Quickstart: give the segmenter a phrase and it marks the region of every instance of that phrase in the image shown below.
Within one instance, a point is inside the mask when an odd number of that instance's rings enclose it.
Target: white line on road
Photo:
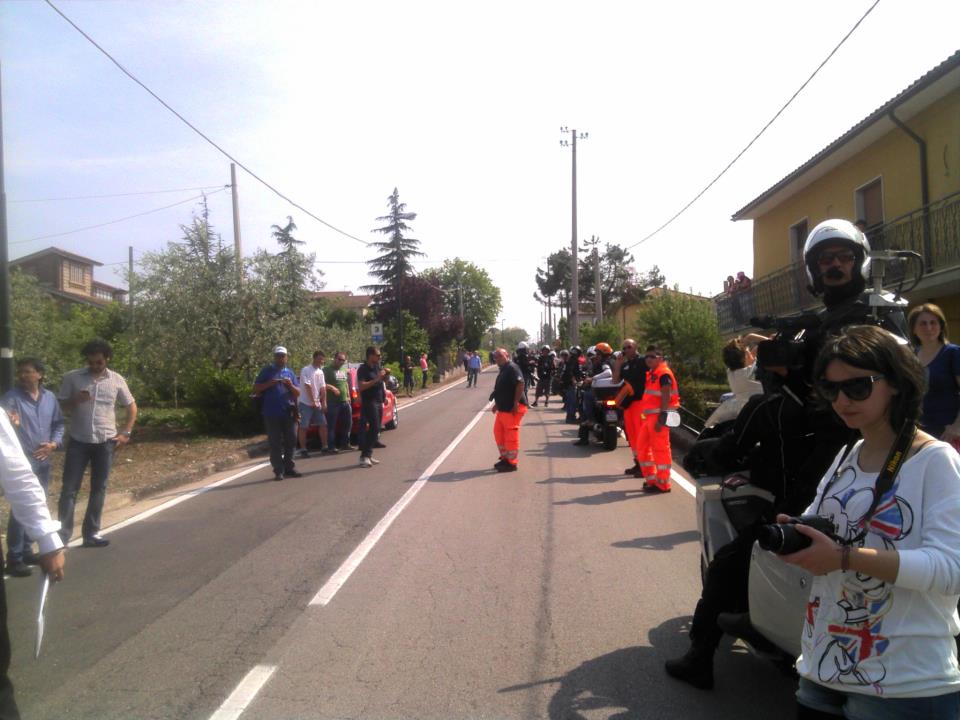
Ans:
[[[397,406],[401,409],[404,409],[430,399],[440,394],[456,387],[460,387],[466,378],[450,383],[446,386],[425,396],[419,398],[410,402]],[[480,371],[482,373],[487,369],[484,369]]]
[[[212,716],[209,720],[236,720],[251,703],[261,688],[265,685],[277,668],[277,666],[263,665],[258,665],[251,670]]]
[[[671,480],[679,485],[692,496],[696,499],[696,488],[692,483],[672,469],[671,470]]]
[[[105,535],[141,521],[219,486],[223,485],[268,466],[270,462],[262,462],[244,469],[227,477],[204,486],[189,491],[179,496],[102,530],[100,534]],[[69,543],[69,547],[75,547],[82,544],[82,538],[77,538]]]
[[[488,410],[480,410],[459,434],[430,465],[410,488],[383,517],[325,584],[311,601],[310,605],[327,605],[363,561],[393,522],[414,498],[442,463],[453,451],[479,421]]]

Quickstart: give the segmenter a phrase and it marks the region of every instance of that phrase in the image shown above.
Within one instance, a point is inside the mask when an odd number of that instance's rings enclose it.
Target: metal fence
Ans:
[[[955,193],[928,205],[926,209],[918,209],[868,231],[868,238],[874,250],[913,250],[924,258],[925,272],[930,273],[960,265],[960,193]],[[749,289],[730,294],[719,295],[714,298],[720,334],[730,334],[747,328],[751,317],[762,315],[790,315],[818,306],[820,302],[807,290],[808,282],[803,263],[799,262],[753,281]],[[902,279],[893,273],[884,279],[889,287],[896,284]]]

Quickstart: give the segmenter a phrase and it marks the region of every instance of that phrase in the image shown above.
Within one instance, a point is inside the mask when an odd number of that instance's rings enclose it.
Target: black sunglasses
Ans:
[[[839,392],[843,392],[846,397],[853,401],[863,401],[870,397],[874,382],[885,378],[882,374],[854,378],[838,382],[821,379],[816,384],[817,391],[823,398],[832,403],[837,400]]]
[[[826,266],[832,264],[835,260],[839,260],[840,262],[845,264],[854,262],[856,258],[855,253],[847,250],[841,250],[843,251],[824,252],[819,255],[817,260],[819,265]]]

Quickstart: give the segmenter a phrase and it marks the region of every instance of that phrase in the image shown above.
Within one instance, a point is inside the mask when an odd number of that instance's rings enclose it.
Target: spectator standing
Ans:
[[[956,613],[960,581],[960,458],[948,445],[917,429],[924,389],[923,369],[913,354],[889,332],[872,326],[853,326],[825,346],[814,366],[816,389],[846,425],[863,436],[847,453],[838,456],[821,481],[815,500],[804,512],[827,518],[836,526],[832,538],[806,525],[795,525],[796,531],[810,539],[810,546],[779,558],[813,574],[797,669],[799,677],[797,718],[960,718],[960,680],[954,636],[960,631]],[[787,515],[778,515],[777,522],[788,521]]]
[[[13,513],[25,528],[28,535],[37,540],[39,547],[39,563],[43,572],[49,576],[52,582],[60,582],[64,576],[64,563],[63,542],[58,534],[59,524],[51,519],[43,490],[31,469],[31,465],[24,453],[15,431],[4,412],[0,412],[0,485]],[[7,607],[3,577],[2,556],[0,556],[0,717],[12,720],[20,717],[14,696],[13,687],[8,675],[11,651],[7,622]]]
[[[34,358],[23,358],[17,362],[17,375],[18,385],[3,396],[3,403],[15,428],[24,453],[45,494],[48,493],[51,467],[50,458],[53,451],[61,447],[64,433],[64,421],[56,396],[42,385],[45,369],[41,361]],[[25,577],[31,575],[30,564],[37,564],[37,556],[32,553],[32,539],[25,536],[23,526],[16,517],[15,512],[10,514],[7,531],[7,570],[13,577]]]
[[[413,362],[410,355],[406,355],[403,366],[403,386],[407,397],[412,397],[414,387],[413,370]]]
[[[422,389],[426,389],[427,383],[428,374],[429,366],[428,361],[426,353],[422,353],[420,357],[420,363],[422,382]]]
[[[91,467],[90,492],[82,527],[83,546],[93,548],[107,547],[110,541],[99,534],[103,505],[114,454],[129,442],[137,414],[137,406],[124,378],[107,367],[112,358],[112,348],[105,340],[96,339],[87,343],[81,351],[86,360],[86,367],[70,371],[64,375],[58,397],[64,410],[69,412],[69,435],[63,472],[62,489],[58,505],[61,538],[64,544],[69,542],[73,529],[76,498],[88,463]],[[124,428],[118,433],[115,408],[118,403],[126,409]]]
[[[471,351],[468,363],[468,387],[471,386],[471,379],[472,381],[472,387],[476,388],[478,384],[479,375],[482,365],[480,355],[478,351]]]
[[[316,422],[321,445],[321,452],[327,452],[328,438],[328,430],[326,418],[327,404],[325,382],[323,370],[325,355],[320,349],[313,353],[312,363],[302,368],[300,375],[299,416],[300,420],[299,431],[300,457],[305,458],[309,457],[306,438],[308,430],[312,422]]]
[[[270,459],[275,481],[281,481],[288,477],[301,477],[300,473],[295,470],[294,451],[296,439],[296,422],[297,400],[300,393],[297,376],[287,367],[288,357],[287,349],[283,346],[276,346],[273,351],[275,361],[261,370],[254,383],[254,394],[262,399],[262,410],[270,451]]]
[[[384,381],[389,374],[389,369],[380,366],[381,353],[376,347],[371,346],[366,349],[366,362],[357,369],[357,383],[361,398],[361,424],[362,428],[360,445],[361,455],[359,465],[368,468],[375,464],[379,464],[379,460],[373,458],[373,447],[384,447],[378,442],[383,412],[383,405],[386,399]]]
[[[347,357],[343,351],[336,351],[332,364],[324,368],[325,386],[327,394],[327,408],[328,452],[335,453],[349,448],[349,439],[352,423],[352,409],[349,385],[348,371],[345,365]]]
[[[947,324],[944,312],[936,305],[927,302],[912,309],[907,318],[909,335],[915,346],[917,356],[926,373],[927,389],[923,399],[923,409],[920,425],[924,431],[957,447],[960,436],[960,346],[950,343],[947,336]]]
[[[490,400],[494,402],[492,410],[496,417],[494,427],[494,436],[501,457],[494,467],[498,472],[515,472],[518,468],[519,442],[519,434],[521,422],[528,409],[528,402],[526,394],[526,382],[521,367],[511,361],[509,353],[503,348],[499,348],[494,354],[495,361],[500,369]]]

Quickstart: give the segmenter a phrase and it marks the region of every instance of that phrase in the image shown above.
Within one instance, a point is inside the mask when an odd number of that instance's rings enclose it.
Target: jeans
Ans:
[[[343,449],[348,447],[352,421],[352,409],[350,403],[339,402],[337,403],[328,403],[327,414],[328,436],[328,449],[338,448]]]
[[[361,457],[372,457],[373,446],[380,434],[383,407],[382,403],[364,403],[361,408],[360,427],[360,443]]]
[[[7,538],[7,553],[8,563],[12,564],[21,561],[25,551],[29,551],[33,540],[27,537],[23,527],[16,519],[12,511],[8,520]],[[28,455],[31,466],[39,481],[44,493],[48,494],[49,480],[51,468],[49,460],[41,462]]]
[[[279,475],[293,471],[295,467],[293,456],[296,440],[295,422],[289,415],[279,416],[265,416],[264,420],[270,449],[270,461],[274,474]]]
[[[595,418],[594,395],[591,389],[582,391],[580,415],[582,422],[593,422]]]
[[[575,419],[576,415],[576,401],[577,391],[576,387],[570,387],[565,391],[564,398],[564,406],[567,419]]]
[[[886,698],[855,693],[844,693],[800,677],[797,698],[798,705],[826,714],[851,720],[923,720],[956,719],[960,713],[960,691],[931,697],[903,698]]]
[[[99,443],[86,443],[70,438],[67,445],[63,474],[63,486],[58,505],[58,518],[61,524],[60,534],[65,545],[72,536],[74,521],[74,510],[77,496],[88,462],[91,467],[90,493],[82,526],[82,537],[87,539],[99,533],[102,513],[115,444],[110,441]]]

